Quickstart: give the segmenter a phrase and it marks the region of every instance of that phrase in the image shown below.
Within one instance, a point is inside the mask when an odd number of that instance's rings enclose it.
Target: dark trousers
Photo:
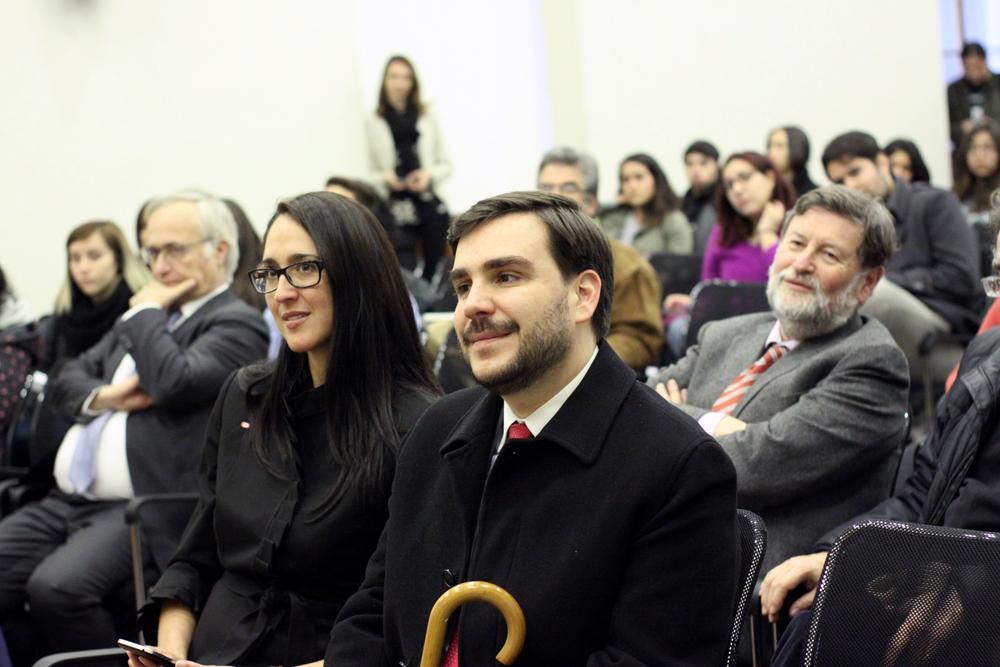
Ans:
[[[774,656],[771,662],[771,667],[798,667],[802,664],[803,652],[808,633],[811,620],[811,610],[806,610],[792,618],[784,632],[781,636]]]
[[[413,248],[418,240],[421,244],[424,261],[422,276],[425,280],[430,281],[445,250],[445,241],[450,219],[448,212],[439,198],[429,192],[418,194],[408,192],[392,194],[394,198],[411,200],[416,216],[416,224],[399,223],[396,229],[396,244],[401,264],[405,268],[413,270],[415,263],[415,256],[411,258],[404,248]]]
[[[55,493],[37,502],[26,506],[0,521],[0,614],[12,653],[19,653],[25,634],[35,636],[34,645],[42,654],[73,650],[113,647],[117,636],[113,614],[107,610],[105,602],[129,586],[132,571],[127,527],[124,522],[124,502],[93,502],[77,497]],[[25,664],[16,655],[15,664]],[[25,602],[28,607],[28,617],[24,616]]]

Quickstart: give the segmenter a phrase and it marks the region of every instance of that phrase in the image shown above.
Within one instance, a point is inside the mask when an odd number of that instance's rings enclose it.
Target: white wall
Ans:
[[[680,152],[694,137],[710,137],[724,151],[761,147],[770,126],[797,123],[811,135],[816,157],[833,134],[856,126],[871,130],[881,142],[902,134],[919,142],[938,181],[947,177],[947,136],[936,5],[932,0],[840,0],[834,4],[793,0],[718,0],[703,3],[650,0],[512,0],[500,3],[483,0],[254,0],[4,0],[0,5],[0,184],[0,263],[25,299],[46,313],[63,277],[63,242],[70,228],[89,218],[112,218],[130,234],[139,205],[153,194],[194,185],[238,200],[261,230],[278,198],[318,187],[333,173],[358,174],[365,166],[361,119],[372,109],[386,56],[400,51],[414,58],[428,98],[441,118],[456,170],[442,191],[454,212],[499,191],[532,187],[539,155],[557,140],[593,151],[602,165],[602,198],[614,197],[617,163],[628,152],[647,149],[660,159],[679,191],[685,189]],[[824,181],[817,163],[813,179]]]
[[[867,129],[881,143],[902,135],[918,143],[937,183],[950,186],[946,102],[942,79],[936,3],[931,0],[839,0],[835,2],[803,2],[799,0],[716,0],[709,2],[666,2],[643,0],[609,3],[602,0],[578,0],[578,19],[584,92],[579,107],[586,116],[590,148],[602,167],[602,199],[613,200],[617,189],[617,167],[622,157],[640,149],[655,155],[680,193],[686,188],[682,158],[683,149],[697,137],[712,140],[724,155],[747,148],[763,152],[768,131],[778,125],[800,125],[810,137],[813,157],[810,172],[816,183],[827,183],[819,158],[826,143],[841,131]]]

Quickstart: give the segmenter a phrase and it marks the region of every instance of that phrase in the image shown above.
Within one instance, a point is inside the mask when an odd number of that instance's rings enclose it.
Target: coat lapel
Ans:
[[[785,354],[768,369],[750,388],[747,393],[734,411],[734,416],[738,416],[742,409],[747,405],[762,391],[770,384],[785,375],[794,371],[807,361],[812,359],[817,348],[822,348],[843,337],[853,333],[862,325],[859,316],[855,315],[852,319],[835,331],[825,335],[803,341],[792,351]]]

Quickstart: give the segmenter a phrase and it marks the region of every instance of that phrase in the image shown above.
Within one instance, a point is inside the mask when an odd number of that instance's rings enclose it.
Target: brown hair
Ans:
[[[97,220],[80,224],[72,230],[67,238],[66,245],[67,250],[72,243],[89,238],[95,233],[100,234],[115,256],[118,273],[134,293],[149,281],[150,275],[148,270],[131,249],[122,231],[114,222]],[[54,307],[56,313],[68,312],[72,306],[71,279],[69,274],[67,261],[67,279],[58,293]]]
[[[769,171],[774,175],[775,181],[770,201],[780,201],[788,211],[797,199],[794,188],[775,166],[769,158],[757,152],[747,151],[730,155],[720,170],[720,178],[716,188],[716,198],[717,222],[720,228],[720,246],[730,247],[751,237],[755,226],[755,222],[737,212],[729,201],[721,177],[721,171],[734,160],[742,160],[750,164],[759,172],[766,175]]]
[[[384,117],[389,104],[385,88],[385,83],[389,68],[394,63],[401,63],[407,66],[410,71],[413,84],[407,99],[407,104],[415,109],[418,115],[424,114],[425,107],[421,100],[419,80],[414,67],[411,62],[407,57],[400,55],[393,55],[387,62],[383,71],[382,80],[378,98],[377,111],[378,115]]]
[[[507,193],[479,201],[452,223],[448,232],[448,240],[453,250],[457,248],[462,237],[483,223],[514,213],[533,213],[547,226],[550,252],[566,281],[586,270],[594,270],[601,279],[601,291],[591,324],[597,338],[605,337],[610,327],[610,314],[613,291],[613,268],[610,244],[595,222],[583,213],[577,203],[560,195],[532,191]]]

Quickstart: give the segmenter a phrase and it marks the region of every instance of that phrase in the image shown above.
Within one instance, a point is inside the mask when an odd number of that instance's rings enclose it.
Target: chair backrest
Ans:
[[[128,503],[125,510],[125,523],[129,526],[133,581],[135,600],[135,612],[139,611],[145,603],[147,590],[144,567],[145,558],[142,542],[143,528],[156,531],[155,538],[162,543],[166,542],[173,546],[178,543],[199,498],[198,493],[165,493],[137,496]],[[139,633],[139,642],[145,642],[141,627]]]
[[[809,667],[832,665],[896,665],[910,667],[1000,664],[1000,633],[997,629],[1000,606],[997,583],[1000,579],[1000,534],[888,521],[869,521],[851,529],[838,539],[829,555],[819,583],[802,663]]]
[[[749,313],[769,311],[770,307],[766,294],[766,285],[762,283],[742,283],[734,281],[713,280],[700,282],[692,292],[691,317],[687,335],[687,347],[697,342],[698,333],[702,325],[709,322]]]
[[[701,273],[702,257],[698,255],[683,255],[667,253],[654,253],[649,258],[649,262],[656,273],[661,284],[663,296],[676,293],[687,294],[695,287],[700,279]]]
[[[737,513],[739,532],[740,554],[740,562],[738,583],[739,587],[734,611],[726,663],[727,667],[736,667],[741,636],[758,576],[762,565],[764,555],[766,551],[767,535],[766,527],[761,517],[751,511],[739,509]]]

